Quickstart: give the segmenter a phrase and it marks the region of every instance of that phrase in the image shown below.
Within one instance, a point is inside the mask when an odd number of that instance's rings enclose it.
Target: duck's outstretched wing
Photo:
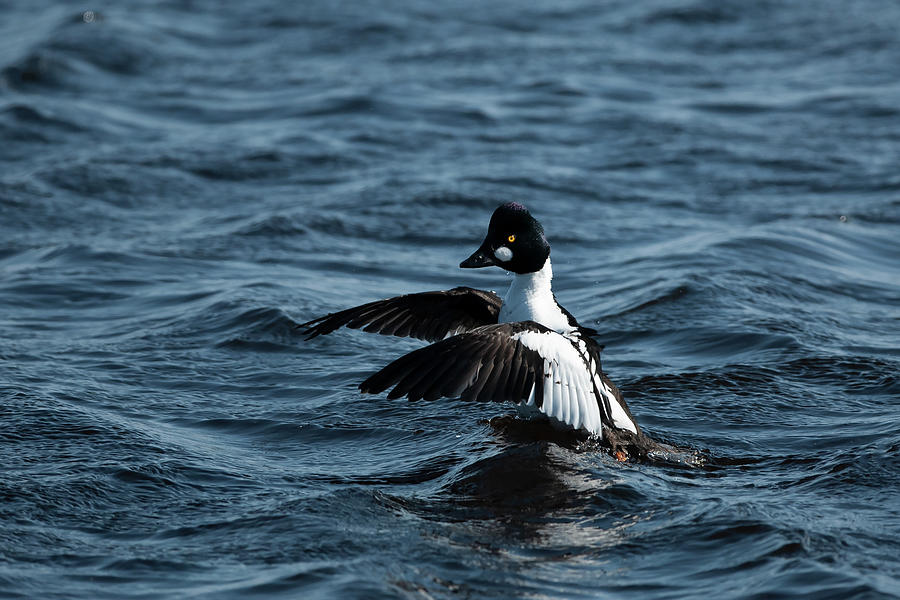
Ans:
[[[580,328],[579,333],[579,338],[576,344],[580,353],[585,359],[589,370],[593,375],[593,383],[595,387],[595,392],[608,413],[613,425],[619,429],[630,431],[640,437],[641,430],[617,386],[612,382],[602,370],[601,354],[604,347],[591,337],[596,333],[594,329]]]
[[[372,302],[321,317],[297,326],[304,329],[308,339],[331,332],[343,326],[370,332],[403,337],[410,337],[431,341],[441,340],[449,335],[468,331],[481,326],[497,323],[498,316],[502,300],[494,293],[466,287],[458,287],[445,291],[435,291],[411,294]]]
[[[574,428],[601,435],[604,426],[613,426],[638,431],[636,424],[622,418],[626,413],[619,404],[620,397],[610,389],[599,371],[591,371],[587,347],[578,335],[566,336],[531,321],[483,326],[430,345],[399,358],[360,384],[361,392],[378,393],[390,388],[389,398],[407,397],[411,400],[461,397],[466,400],[487,401],[511,401],[542,413]]]

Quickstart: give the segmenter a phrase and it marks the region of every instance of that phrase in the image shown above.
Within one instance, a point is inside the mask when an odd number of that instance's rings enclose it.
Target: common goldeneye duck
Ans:
[[[507,203],[494,210],[486,236],[479,248],[459,266],[465,268],[497,266],[515,274],[503,300],[496,293],[464,287],[405,295],[356,306],[301,324],[310,339],[344,326],[380,334],[419,338],[434,343],[398,358],[360,384],[362,393],[379,393],[393,387],[387,397],[434,400],[443,397],[482,401],[510,401],[517,404],[520,414],[527,417],[543,415],[559,426],[589,432],[609,442],[619,460],[624,459],[622,448],[639,446],[643,435],[617,388],[600,369],[601,346],[591,337],[596,331],[580,326],[573,315],[557,302],[551,288],[552,272],[549,246],[542,225],[519,203]]]

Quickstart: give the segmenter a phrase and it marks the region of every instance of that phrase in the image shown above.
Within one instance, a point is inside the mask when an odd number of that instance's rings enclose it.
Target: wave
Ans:
[[[0,108],[0,132],[5,134],[6,139],[22,142],[33,142],[52,143],[57,134],[74,134],[86,132],[86,128],[80,123],[55,116],[34,106],[20,103],[13,103]]]

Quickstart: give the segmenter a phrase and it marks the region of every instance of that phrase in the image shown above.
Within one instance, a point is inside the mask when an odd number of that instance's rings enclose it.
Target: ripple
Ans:
[[[740,15],[733,6],[706,6],[699,2],[679,8],[658,9],[651,12],[644,17],[644,22],[649,24],[666,23],[673,23],[685,26],[731,23],[737,21]]]
[[[85,128],[79,124],[48,114],[33,106],[25,104],[10,104],[0,109],[0,126],[7,135],[7,139],[11,139],[29,142],[51,142],[54,138],[54,132],[63,134],[84,132]]]
[[[67,58],[42,50],[38,50],[31,53],[12,64],[6,66],[1,70],[3,83],[11,89],[20,90],[26,90],[30,87],[56,88],[63,87],[67,73],[73,70]]]

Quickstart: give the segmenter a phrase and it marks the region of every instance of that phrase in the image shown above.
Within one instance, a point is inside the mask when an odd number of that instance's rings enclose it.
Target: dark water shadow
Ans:
[[[491,542],[501,547],[535,544],[542,539],[544,529],[549,526],[556,528],[567,522],[573,524],[600,515],[612,525],[620,519],[637,513],[654,499],[646,497],[639,482],[630,481],[629,472],[655,467],[689,473],[705,470],[706,458],[700,451],[678,447],[648,439],[653,451],[639,458],[620,459],[607,442],[579,431],[559,430],[541,420],[523,420],[513,416],[502,416],[488,421],[494,437],[488,444],[489,451],[461,468],[437,494],[425,500],[404,500],[406,508],[429,520],[444,523],[466,523],[471,543],[483,538],[487,528]]]

